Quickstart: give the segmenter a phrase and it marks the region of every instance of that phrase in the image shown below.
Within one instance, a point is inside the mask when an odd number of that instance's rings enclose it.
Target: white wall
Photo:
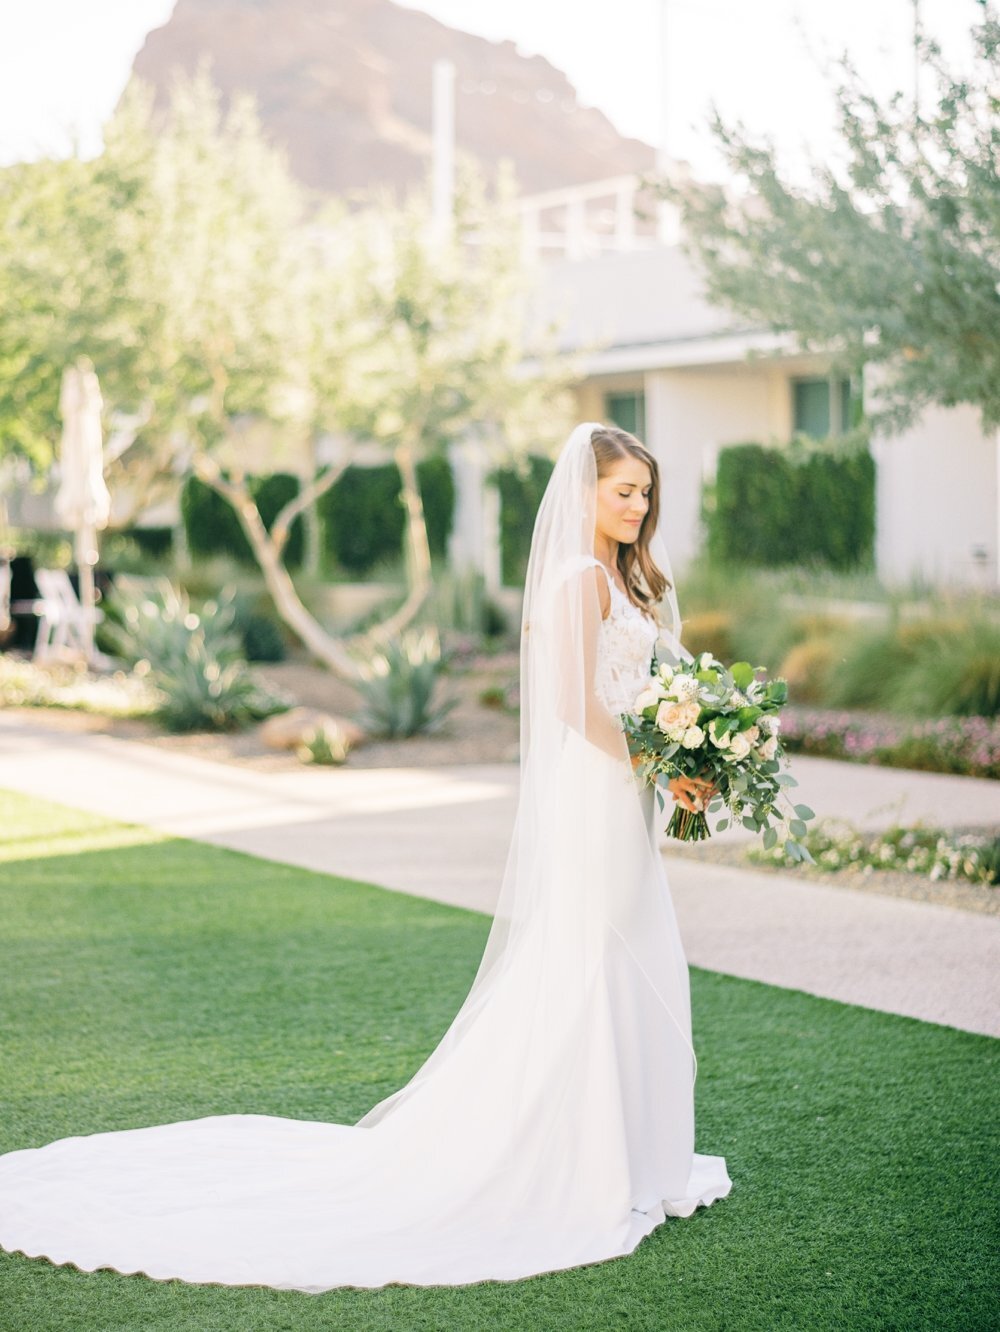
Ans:
[[[952,408],[929,407],[917,424],[896,437],[873,439],[872,452],[877,464],[877,520],[876,559],[879,576],[888,583],[906,582],[914,576],[938,585],[960,585],[994,589],[998,584],[998,552],[1000,436],[984,437],[977,409],[968,406]]]
[[[645,376],[647,444],[656,455],[662,473],[661,527],[674,571],[679,573],[701,548],[701,535],[699,518],[702,477],[714,474],[717,451],[725,445],[788,436],[787,374],[768,368],[713,367],[702,370],[664,370],[650,372]]]

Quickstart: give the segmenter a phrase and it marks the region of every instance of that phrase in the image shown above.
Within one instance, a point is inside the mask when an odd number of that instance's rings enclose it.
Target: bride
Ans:
[[[649,675],[651,653],[684,655],[668,560],[657,535],[658,475],[655,459],[631,434],[590,421],[574,428],[558,459],[535,521],[521,626],[521,793],[495,917],[473,985],[444,1037],[410,1081],[351,1126],[237,1113],[73,1138],[0,1156],[0,1247],[90,1271],[102,1268],[194,1283],[256,1285],[318,1293],[338,1286],[445,1285],[515,1279],[626,1255],[666,1217],[686,1217],[732,1189],[724,1158],[694,1152],[694,1079],[688,969],[657,844],[654,795],[634,777],[620,721]],[[675,798],[694,808],[708,795],[700,783],[675,784]]]

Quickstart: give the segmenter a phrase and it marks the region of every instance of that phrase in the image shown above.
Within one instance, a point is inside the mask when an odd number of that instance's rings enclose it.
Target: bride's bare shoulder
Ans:
[[[600,606],[602,619],[606,619],[610,611],[611,603],[611,595],[607,576],[603,572],[599,565],[595,564],[590,571],[591,575],[594,579]]]

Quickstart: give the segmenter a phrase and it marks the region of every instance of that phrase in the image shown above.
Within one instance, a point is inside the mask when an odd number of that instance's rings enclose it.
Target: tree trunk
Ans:
[[[403,504],[406,512],[405,545],[405,559],[408,587],[407,596],[398,611],[368,631],[358,642],[367,645],[383,642],[396,636],[413,621],[425,603],[431,590],[431,559],[423,505],[418,483],[412,441],[408,440],[395,447],[394,456],[401,475]]]
[[[316,620],[302,602],[281,557],[293,517],[303,498],[301,494],[284,509],[275,522],[273,532],[269,534],[245,483],[239,484],[225,478],[213,460],[201,455],[195,459],[195,470],[200,479],[209,485],[232,505],[245,533],[277,612],[313,655],[339,677],[352,684],[361,678],[357,663],[348,652],[343,641],[328,633]],[[312,489],[327,488],[335,478],[324,478]]]

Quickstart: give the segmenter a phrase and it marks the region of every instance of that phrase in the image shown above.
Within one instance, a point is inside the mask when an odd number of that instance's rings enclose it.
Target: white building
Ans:
[[[838,434],[848,423],[852,385],[831,376],[829,357],[797,350],[795,338],[751,327],[706,300],[698,271],[679,246],[677,216],[661,218],[660,236],[639,233],[622,222],[633,200],[620,180],[544,196],[521,201],[529,243],[542,257],[538,318],[563,322],[562,348],[575,354],[584,374],[577,391],[578,419],[610,420],[638,434],[657,455],[663,479],[663,523],[675,569],[682,569],[700,550],[699,514],[702,479],[712,476],[720,448],[738,442],[786,442],[796,429],[813,435]],[[984,436],[976,409],[930,408],[914,426],[893,438],[874,437],[871,448],[877,467],[876,570],[885,583],[899,585],[914,579],[938,585],[996,588],[1000,582],[1000,435]],[[866,373],[864,385],[853,386],[864,398],[877,388],[877,376]],[[561,221],[551,221],[560,206],[565,210]]]

